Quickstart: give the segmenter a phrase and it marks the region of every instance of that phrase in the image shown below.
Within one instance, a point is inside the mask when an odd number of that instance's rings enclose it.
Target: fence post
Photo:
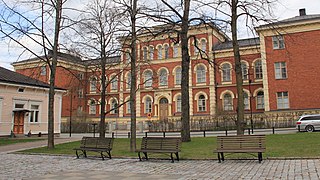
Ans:
[[[248,135],[250,135],[250,128],[248,128]]]
[[[130,138],[130,132],[128,132],[128,138]]]
[[[272,127],[273,134],[275,134],[275,129],[276,128]]]
[[[206,137],[206,133],[204,129],[203,133],[204,137]]]
[[[225,135],[228,136],[228,133],[226,129],[225,131]]]
[[[145,137],[147,137],[147,133],[149,132],[145,132]]]
[[[114,132],[112,132],[112,138],[114,138]]]
[[[163,137],[165,137],[165,132],[163,132]]]

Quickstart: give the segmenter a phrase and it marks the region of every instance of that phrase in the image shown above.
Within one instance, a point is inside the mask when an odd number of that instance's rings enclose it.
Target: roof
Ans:
[[[292,23],[301,22],[305,21],[318,20],[316,19],[320,20],[320,14],[316,14],[312,15],[305,15],[297,16],[290,18],[279,21],[272,23],[267,24],[259,26],[259,27],[256,28],[258,29],[272,26],[276,26]]]
[[[238,40],[239,47],[258,46],[260,45],[260,41],[258,37],[257,37],[255,38],[254,38]],[[213,47],[213,50],[220,50],[229,49],[233,48],[232,41],[225,41],[227,42],[223,42]]]
[[[18,73],[13,71],[11,71],[2,67],[0,67],[0,83],[2,82],[4,83],[8,83],[20,85],[32,86],[37,87],[48,88],[50,87],[49,84],[43,82],[29,77]],[[54,89],[65,90],[61,88],[60,88],[56,88]]]

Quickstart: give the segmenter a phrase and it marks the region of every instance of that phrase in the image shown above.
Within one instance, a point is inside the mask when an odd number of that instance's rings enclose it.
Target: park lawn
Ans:
[[[263,156],[264,158],[295,157],[307,158],[316,157],[320,157],[320,132],[315,132],[313,133],[279,134],[271,135],[267,135],[266,140],[266,144],[267,150]],[[194,137],[191,142],[182,143],[182,150],[180,154],[181,159],[217,159],[217,154],[213,152],[216,147],[216,137],[208,137],[204,138],[200,137]],[[75,142],[56,145],[54,150],[49,150],[45,147],[21,151],[23,153],[35,153],[56,154],[75,155],[73,148],[79,147],[80,143],[79,141]],[[137,158],[137,153],[131,153],[130,150],[129,139],[115,139],[112,152],[111,153],[113,157],[133,157]],[[253,158],[253,156],[246,154],[231,154],[225,158]],[[151,154],[150,158],[154,157],[159,158],[169,158],[168,155],[155,154]],[[137,139],[137,148],[140,148],[141,139]],[[96,153],[89,153],[89,155],[99,155]]]
[[[27,142],[31,142],[36,141],[43,140],[45,139],[34,138],[28,139],[30,138],[15,139],[17,138],[0,138],[0,146],[8,145],[13,144]]]

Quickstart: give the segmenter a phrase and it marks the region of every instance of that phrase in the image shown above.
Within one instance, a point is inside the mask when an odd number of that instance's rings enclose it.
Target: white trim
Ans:
[[[0,97],[0,122],[2,122],[2,105],[3,99],[4,98]]]

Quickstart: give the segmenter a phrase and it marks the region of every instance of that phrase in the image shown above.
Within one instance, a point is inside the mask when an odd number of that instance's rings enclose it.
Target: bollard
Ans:
[[[145,132],[145,137],[147,137],[147,133],[149,132]]]
[[[276,128],[272,127],[273,134],[275,134],[275,129]]]
[[[163,132],[163,137],[165,137],[165,132]]]
[[[204,137],[206,137],[206,133],[204,129],[203,133]]]
[[[298,132],[300,132],[300,125],[298,125]]]
[[[112,132],[112,138],[114,138],[114,132]]]
[[[130,132],[128,132],[128,138],[130,138]]]
[[[227,130],[225,130],[225,134],[227,137],[228,133]]]
[[[250,128],[248,128],[248,135],[250,135]]]

